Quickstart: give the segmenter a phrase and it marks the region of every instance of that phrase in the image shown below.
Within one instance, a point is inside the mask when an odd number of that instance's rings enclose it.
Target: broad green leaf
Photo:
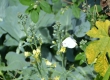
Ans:
[[[6,12],[6,16],[2,22],[0,23],[0,27],[15,39],[18,41],[19,40],[24,37],[25,37],[26,34],[25,33],[23,30],[23,25],[18,24],[18,15],[24,13],[25,9],[27,8],[21,5],[17,5],[19,6],[11,6],[7,8]]]
[[[23,70],[25,66],[26,67],[29,66],[29,63],[25,61],[25,57],[21,54],[17,54],[14,52],[11,52],[7,53],[7,54],[5,58],[7,61],[7,66],[8,64],[7,68],[6,66],[7,70],[18,70],[16,69],[20,70]]]
[[[28,80],[28,79],[35,80],[35,77],[34,75],[36,75],[36,79],[37,79],[37,75],[39,75],[35,73],[37,73],[37,68],[31,67],[26,67],[26,68],[22,70],[23,80]],[[33,72],[34,70],[34,74]],[[30,76],[30,74],[31,74],[31,75]],[[33,78],[34,78],[34,79],[33,79]]]
[[[56,13],[62,8],[62,4],[61,0],[56,0],[56,3],[55,1],[52,7],[52,11]]]
[[[82,53],[78,53],[80,54],[76,55],[75,60],[81,60],[84,56],[86,54]]]
[[[5,42],[4,40],[4,45],[7,46],[17,46],[18,45],[18,41],[17,41],[13,38],[7,34],[6,37]]]
[[[40,2],[40,6],[42,9],[44,11],[48,13],[51,13],[51,8],[49,4],[50,3],[45,2],[47,1],[41,0]]]
[[[49,27],[50,26],[55,22],[54,16],[55,15],[51,13],[51,14],[45,12],[41,10],[40,9],[39,15],[39,19],[37,23],[36,24],[37,28],[36,26],[36,30],[39,28],[45,27]]]
[[[0,19],[2,19],[2,21],[5,16],[6,14],[6,9],[8,6],[8,1],[6,0],[0,0]],[[0,21],[1,23],[1,20]]]
[[[51,61],[52,59],[52,54],[47,47],[48,46],[43,45],[41,49],[41,51],[42,57],[47,59]]]
[[[32,11],[30,15],[33,22],[36,23],[38,21],[39,17],[37,10],[32,10]]]
[[[85,13],[81,11],[80,14],[80,18],[79,19],[73,18],[72,19],[73,32],[74,32],[77,37],[81,37],[85,36],[87,31],[90,30],[90,23],[86,18],[86,14]]]
[[[86,33],[89,29],[90,31],[90,25],[89,21],[85,21],[87,22],[83,22],[81,25],[77,26],[76,26],[75,30],[76,28],[75,33],[75,34],[77,37],[81,37],[85,36]]]
[[[93,67],[91,66],[88,66],[84,67],[77,67],[76,66],[75,71],[68,73],[68,77],[72,77],[67,80],[95,80],[92,78],[95,78],[95,74],[93,72]]]
[[[86,61],[86,58],[85,53],[78,53],[80,54],[76,55],[75,60],[77,60],[75,61],[80,60],[79,64],[81,65],[82,64]]]
[[[8,4],[10,6],[15,6],[20,4],[23,5],[18,1],[20,0],[8,0]],[[7,1],[7,0],[6,0],[6,1]]]
[[[95,68],[96,72],[97,72],[102,76],[104,76],[107,70],[109,65],[108,64],[108,60],[106,59],[106,55],[105,55],[107,52],[110,58],[110,48],[109,50],[110,46],[110,39],[109,35],[110,35],[108,31],[109,31],[110,21],[106,20],[107,21],[97,21],[96,23],[96,27],[94,27],[89,31],[87,33],[88,36],[95,38],[99,38],[99,40],[92,41],[86,48],[86,51],[85,51],[87,59],[89,64],[93,63],[95,60],[96,63]],[[104,66],[106,66],[106,70],[105,67]],[[102,68],[99,68],[100,67]]]
[[[72,29],[71,23],[72,13],[71,9],[69,8],[67,11],[66,9],[62,15],[62,12],[60,10],[55,17],[56,21],[59,22],[60,22],[61,26],[60,25],[60,30],[64,29],[65,27],[67,30],[67,31]]]
[[[72,7],[72,12],[74,16],[74,17],[79,18],[80,16],[80,8],[76,5],[74,4]]]
[[[49,30],[46,28],[39,28],[36,34],[39,38],[39,33],[41,38],[42,37],[43,44],[44,43],[51,43],[52,41],[51,37],[49,33]]]
[[[33,0],[19,0],[21,4],[26,5],[27,5],[27,6],[32,4],[33,2]]]

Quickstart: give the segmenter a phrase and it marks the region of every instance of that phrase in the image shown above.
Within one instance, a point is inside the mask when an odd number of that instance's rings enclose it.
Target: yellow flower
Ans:
[[[36,55],[36,54],[40,54],[41,52],[39,48],[35,49],[37,50],[33,50],[33,54]]]
[[[25,57],[29,57],[31,55],[30,52],[24,52]]]
[[[56,63],[55,63],[50,66],[55,68],[56,67]]]
[[[38,63],[39,61],[40,63],[40,58],[39,60],[40,54],[41,52],[39,48],[35,49],[37,50],[33,50],[34,57]]]
[[[60,78],[61,77],[57,76],[53,79],[55,80],[59,80]]]
[[[66,47],[64,47],[62,46],[59,52],[65,53],[66,51]]]
[[[52,64],[50,61],[46,60],[46,65],[51,66]]]
[[[45,80],[43,77],[41,80]]]
[[[37,5],[34,5],[33,8],[36,9],[37,7]]]
[[[36,50],[33,50],[33,54],[35,55],[37,53]]]
[[[54,44],[56,44],[56,42],[54,41],[51,42]]]

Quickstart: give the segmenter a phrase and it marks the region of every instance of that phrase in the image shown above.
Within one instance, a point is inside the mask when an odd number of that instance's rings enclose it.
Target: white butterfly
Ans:
[[[68,37],[62,42],[62,46],[65,47],[69,48],[73,48],[77,45],[76,40],[70,37]]]

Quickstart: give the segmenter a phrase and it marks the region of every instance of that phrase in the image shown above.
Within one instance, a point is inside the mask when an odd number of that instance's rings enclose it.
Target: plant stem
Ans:
[[[41,76],[42,78],[42,76],[39,66],[37,61],[36,64],[38,71]]]

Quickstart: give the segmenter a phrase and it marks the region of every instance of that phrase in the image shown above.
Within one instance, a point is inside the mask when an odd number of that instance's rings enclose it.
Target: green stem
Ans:
[[[34,42],[37,49],[37,44],[34,36]]]
[[[37,61],[36,64],[38,71],[41,76],[42,78],[42,76],[39,66]]]
[[[28,36],[27,31],[25,25],[23,25],[24,29],[24,31],[26,34],[26,36]]]
[[[2,75],[3,79],[3,80],[7,80],[6,79],[4,76],[5,75]]]
[[[63,53],[61,53],[62,61],[62,67],[64,67],[64,57]]]

